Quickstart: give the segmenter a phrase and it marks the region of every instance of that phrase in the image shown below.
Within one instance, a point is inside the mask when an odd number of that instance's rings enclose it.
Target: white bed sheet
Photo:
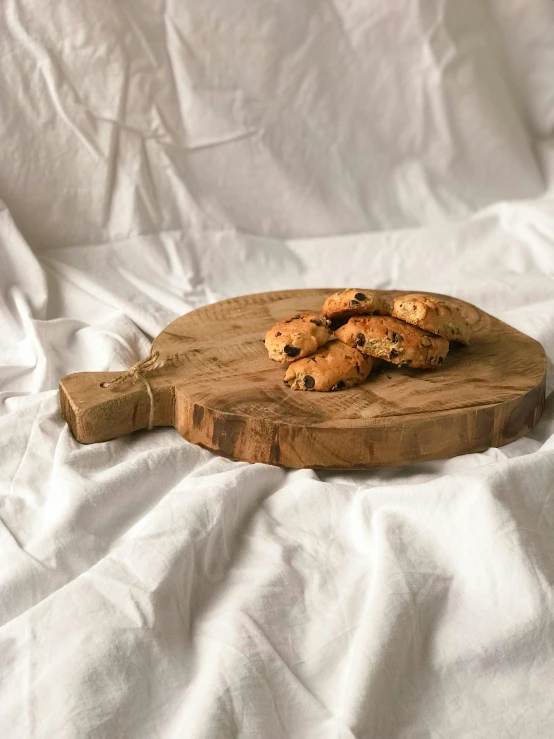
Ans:
[[[554,736],[554,395],[554,197],[551,184],[554,120],[554,5],[513,0],[393,0],[154,1],[4,0],[0,19],[0,423],[0,736],[78,738],[447,739],[545,739]],[[147,354],[151,339],[173,318],[207,302],[263,289],[336,285],[435,290],[465,298],[541,341],[550,359],[544,418],[528,436],[500,449],[399,469],[350,473],[297,471],[231,462],[185,442],[172,430],[164,429],[85,447],[74,441],[58,412],[57,381],[69,371],[123,369]]]

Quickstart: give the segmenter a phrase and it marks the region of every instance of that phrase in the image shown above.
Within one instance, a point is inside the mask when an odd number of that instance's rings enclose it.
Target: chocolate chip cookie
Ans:
[[[449,344],[447,340],[433,335],[423,330],[392,317],[368,316],[368,317],[351,317],[347,324],[335,331],[337,338],[349,346],[358,348],[362,352],[400,366],[405,365],[415,368],[431,368],[435,367],[443,362],[448,352]]]
[[[423,294],[408,294],[395,299],[393,303],[392,316],[439,336],[465,344],[469,343],[471,329],[459,311],[453,304],[435,297]]]
[[[319,349],[313,356],[294,362],[288,367],[284,377],[284,382],[293,389],[298,390],[331,391],[346,389],[362,382],[366,379],[370,372],[373,364],[373,360],[356,349],[351,348],[338,341],[333,341]]]
[[[302,312],[274,325],[267,333],[265,339],[265,345],[271,359],[280,363],[291,362],[313,353],[328,341],[331,335],[328,322],[325,318],[314,312]]]
[[[372,314],[390,315],[391,305],[387,300],[380,296],[373,290],[350,288],[336,293],[327,298],[324,303],[322,310],[323,315],[330,320],[344,319],[355,315]]]

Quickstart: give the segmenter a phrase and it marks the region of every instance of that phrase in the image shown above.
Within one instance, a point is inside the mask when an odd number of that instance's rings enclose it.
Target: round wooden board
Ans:
[[[474,334],[470,346],[452,345],[445,363],[434,371],[421,371],[384,364],[360,386],[340,392],[328,393],[292,391],[282,383],[286,366],[270,361],[262,341],[267,330],[277,321],[302,310],[320,310],[323,301],[334,289],[280,291],[244,296],[209,305],[182,316],[167,327],[152,344],[162,357],[179,354],[179,367],[161,371],[148,378],[154,394],[154,425],[173,425],[186,440],[235,459],[301,468],[374,468],[448,457],[510,443],[530,430],[540,418],[544,405],[546,362],[544,350],[538,342],[471,305],[452,298],[472,326]],[[62,411],[77,439],[85,443],[104,441],[147,426],[150,402],[144,383],[130,378],[115,388],[103,388],[99,383],[111,380],[119,373],[80,373],[62,378],[60,389]],[[391,298],[407,291],[382,291]]]

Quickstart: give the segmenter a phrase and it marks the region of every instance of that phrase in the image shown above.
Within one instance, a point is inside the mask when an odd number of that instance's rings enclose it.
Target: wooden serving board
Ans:
[[[334,289],[276,291],[239,297],[194,310],[171,323],[152,344],[162,359],[178,353],[179,366],[156,372],[148,378],[153,395],[153,423],[157,426],[173,426],[186,440],[234,459],[300,468],[369,468],[398,465],[459,455],[509,443],[528,432],[538,422],[545,404],[546,353],[538,342],[467,303],[453,299],[474,329],[473,341],[467,348],[453,344],[444,365],[430,372],[384,364],[359,387],[332,393],[292,391],[282,383],[286,366],[270,361],[262,341],[267,330],[276,322],[302,310],[320,310],[324,300]],[[83,443],[103,442],[148,426],[151,403],[146,383],[129,377],[115,387],[102,387],[122,373],[75,373],[60,380],[61,409],[76,439]],[[382,291],[390,298],[407,291]]]

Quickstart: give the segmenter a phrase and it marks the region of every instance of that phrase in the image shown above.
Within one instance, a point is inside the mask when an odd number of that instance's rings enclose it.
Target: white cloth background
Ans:
[[[75,443],[57,409],[57,381],[69,371],[122,369],[146,355],[151,340],[171,319],[206,302],[263,289],[344,285],[441,291],[467,299],[541,341],[549,357],[548,394],[553,389],[554,333],[554,5],[548,0],[304,0],[182,0],[4,0],[0,13],[0,509],[0,735],[9,738],[366,739],[547,739],[554,734],[554,395],[548,397],[543,418],[529,436],[501,449],[400,469],[349,473],[298,471],[230,462],[184,442],[172,429],[161,429],[89,447]]]

